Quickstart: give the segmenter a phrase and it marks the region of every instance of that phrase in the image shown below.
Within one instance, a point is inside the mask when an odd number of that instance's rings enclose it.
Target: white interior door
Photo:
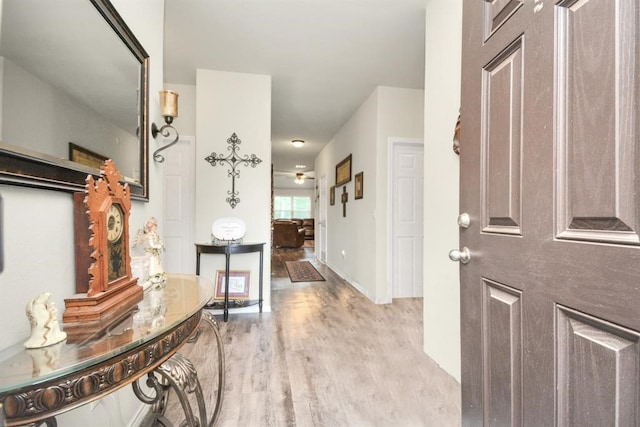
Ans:
[[[324,263],[326,263],[327,242],[327,229],[326,225],[327,211],[327,179],[325,175],[319,178],[318,186],[319,188],[319,202],[317,227],[316,248],[317,253],[319,253],[319,260]]]
[[[173,273],[182,273],[195,274],[194,218],[195,172],[194,163],[195,137],[181,137],[179,142],[165,152],[165,161],[161,166],[163,170],[164,208],[164,241],[166,249],[163,259],[163,264],[165,271]]]
[[[423,181],[424,177],[423,166],[424,162],[422,142],[392,141],[391,190],[391,219],[392,223],[391,236],[392,253],[391,260],[391,274],[392,298],[411,297],[423,297]]]

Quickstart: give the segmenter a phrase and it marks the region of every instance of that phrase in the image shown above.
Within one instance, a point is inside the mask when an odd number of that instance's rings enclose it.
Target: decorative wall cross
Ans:
[[[343,189],[343,191],[341,197],[341,202],[343,205],[343,217],[346,217],[346,204],[348,201],[348,194],[346,191],[346,185],[342,187]]]
[[[255,154],[240,156],[237,153],[241,141],[234,132],[227,141],[230,146],[226,148],[232,152],[228,156],[224,157],[213,152],[204,159],[213,166],[226,163],[232,168],[228,170],[228,176],[232,178],[232,183],[231,190],[226,193],[230,196],[225,199],[233,209],[240,201],[238,196],[239,192],[235,188],[235,179],[240,177],[240,171],[236,170],[236,166],[241,164],[255,168],[262,160],[258,158]]]

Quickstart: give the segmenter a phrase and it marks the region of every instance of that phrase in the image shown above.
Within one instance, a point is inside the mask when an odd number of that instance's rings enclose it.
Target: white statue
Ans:
[[[157,232],[157,220],[153,217],[149,217],[146,222],[143,229],[138,231],[135,239],[134,246],[141,245],[149,256],[149,280],[154,283],[160,283],[166,281],[166,276],[161,263],[160,252],[165,249],[160,237]]]
[[[59,324],[57,318],[57,310],[53,301],[49,301],[51,294],[43,291],[40,295],[29,302],[26,307],[26,314],[31,326],[31,337],[23,344],[27,348],[39,348],[49,346],[60,342],[66,339],[67,334],[60,330]]]

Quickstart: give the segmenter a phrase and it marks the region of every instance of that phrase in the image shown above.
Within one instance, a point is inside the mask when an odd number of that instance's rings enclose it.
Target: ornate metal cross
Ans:
[[[348,194],[346,190],[346,186],[347,185],[343,186],[343,191],[341,195],[341,202],[343,205],[343,217],[346,217],[346,205],[348,201]]]
[[[204,159],[213,166],[220,164],[226,163],[232,168],[228,170],[228,176],[232,178],[232,184],[231,191],[227,191],[228,196],[226,200],[233,209],[240,201],[239,197],[237,197],[239,193],[235,188],[235,179],[240,177],[240,171],[235,169],[237,165],[242,164],[246,167],[250,165],[254,168],[263,161],[254,154],[241,156],[237,154],[239,144],[241,144],[241,141],[234,132],[227,141],[230,146],[226,148],[232,152],[228,156],[224,157],[213,152]]]

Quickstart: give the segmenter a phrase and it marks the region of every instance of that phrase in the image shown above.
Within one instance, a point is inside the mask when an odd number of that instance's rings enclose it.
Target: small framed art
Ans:
[[[330,188],[329,197],[329,201],[331,206],[335,205],[335,186],[331,186]]]
[[[336,165],[336,181],[335,186],[338,187],[350,181],[352,177],[351,175],[351,171],[352,155],[350,154],[344,159]]]
[[[83,165],[95,168],[101,168],[104,162],[109,158],[105,156],[94,152],[71,142],[69,142],[69,160],[79,163]]]
[[[250,286],[250,271],[229,271],[229,300],[248,299]],[[215,299],[224,299],[225,295],[225,270],[217,270],[216,286],[215,293]]]
[[[363,172],[358,172],[360,173],[355,174],[354,179],[355,177],[355,199],[362,199],[363,197]]]

